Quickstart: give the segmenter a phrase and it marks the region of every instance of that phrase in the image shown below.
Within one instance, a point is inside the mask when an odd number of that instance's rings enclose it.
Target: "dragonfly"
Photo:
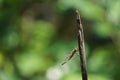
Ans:
[[[69,61],[74,55],[78,50],[78,48],[74,48],[76,49],[73,49],[68,57],[69,58],[65,58],[67,59],[60,65],[63,65]]]

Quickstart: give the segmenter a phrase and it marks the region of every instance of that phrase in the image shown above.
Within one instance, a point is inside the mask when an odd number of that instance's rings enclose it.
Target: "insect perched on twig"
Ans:
[[[68,57],[61,65],[63,65],[69,61],[74,55],[78,50],[78,48],[75,48],[75,50],[74,48]]]
[[[86,61],[85,54],[84,40],[84,36],[83,27],[82,25],[80,16],[79,11],[76,11],[76,18],[78,33],[78,48],[72,49],[74,50],[70,53],[69,57],[61,64],[63,65],[69,61],[74,55],[77,51],[79,51],[80,61],[81,66],[82,80],[88,80],[87,75]]]

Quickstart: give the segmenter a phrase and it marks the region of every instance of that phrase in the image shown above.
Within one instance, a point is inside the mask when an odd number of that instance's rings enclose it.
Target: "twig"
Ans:
[[[78,34],[78,48],[80,57],[81,67],[82,76],[82,80],[89,80],[87,79],[87,75],[86,62],[85,54],[84,41],[84,36],[83,29],[80,17],[79,11],[76,11],[76,15],[77,19],[75,20],[77,20]]]
[[[79,52],[79,53],[81,65],[82,79],[83,80],[88,80],[87,75],[86,61],[85,54],[84,40],[84,36],[83,29],[81,21],[79,12],[77,11],[76,10],[76,15],[77,19],[76,17],[78,31],[78,48],[72,49],[74,50],[70,53],[69,57],[60,65],[63,65],[69,61],[74,55],[78,50]]]

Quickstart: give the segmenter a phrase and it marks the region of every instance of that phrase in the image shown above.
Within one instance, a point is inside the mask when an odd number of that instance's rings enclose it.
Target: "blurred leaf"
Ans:
[[[108,77],[103,75],[91,74],[90,76],[89,74],[89,79],[92,80],[112,80]]]
[[[62,80],[81,80],[82,79],[81,74],[72,73],[74,74],[69,74],[65,76],[64,76]]]
[[[30,54],[26,53],[22,55],[20,57],[20,54],[17,60],[17,64],[20,70],[23,75],[31,75],[35,73],[40,72],[42,73],[45,72],[46,69],[51,66],[52,62],[51,60],[44,57],[36,54],[34,53],[28,53]]]
[[[36,51],[40,51],[40,52],[46,49],[46,48],[50,42],[50,40],[53,36],[55,33],[55,27],[51,24],[47,22],[41,21],[37,21],[39,22],[36,22],[33,28],[32,37],[31,36],[30,46],[29,44],[30,49]]]
[[[2,52],[0,50],[0,67],[2,67],[4,62],[4,57]]]
[[[115,0],[109,8],[108,15],[107,14],[109,21],[110,21],[117,25],[120,25],[120,8],[119,10],[120,4],[120,0],[116,0],[116,2]]]
[[[88,67],[91,72],[98,72],[98,73],[101,73],[102,72],[103,75],[103,72],[105,73],[105,72],[107,72],[107,69],[109,69],[109,68],[107,68],[106,64],[107,64],[107,60],[108,60],[110,53],[112,52],[110,50],[109,51],[107,47],[100,47],[100,48],[97,48],[92,52],[92,55],[89,60],[88,63],[89,66]],[[112,49],[111,49],[112,50]],[[107,68],[107,69],[106,69]]]
[[[96,35],[97,34],[99,36],[104,38],[105,37],[109,37],[113,36],[114,30],[115,32],[115,27],[113,26],[109,23],[105,22],[100,22],[102,23],[96,23],[93,28],[93,29]]]
[[[9,49],[16,48],[14,47],[18,46],[19,42],[19,38],[18,34],[14,31],[11,31],[7,33],[3,40],[3,41],[5,48]]]
[[[58,3],[58,8],[62,10],[64,10],[71,9],[71,8],[80,10],[80,13],[85,17],[89,19],[96,20],[103,20],[104,19],[103,15],[104,17],[104,10],[99,6],[89,1],[83,0],[73,0],[75,1],[71,0],[59,0]]]
[[[19,80],[16,76],[10,73],[6,72],[0,70],[0,80]]]
[[[91,80],[112,80],[110,78],[103,75],[91,74],[89,74],[88,79]],[[77,73],[78,74],[74,73],[73,74],[69,74],[62,79],[63,80],[82,80],[81,74]]]
[[[39,40],[43,39],[43,41],[46,40],[50,39],[54,34],[55,32],[55,28],[51,23],[43,21],[37,21],[37,23],[36,21],[33,29],[33,33],[35,37],[35,39],[41,39]]]

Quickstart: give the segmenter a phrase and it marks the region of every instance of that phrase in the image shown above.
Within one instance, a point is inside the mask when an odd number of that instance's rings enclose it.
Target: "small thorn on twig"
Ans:
[[[78,48],[75,48],[75,50],[74,48],[68,57],[61,65],[63,65],[69,61],[74,55],[78,50]]]

